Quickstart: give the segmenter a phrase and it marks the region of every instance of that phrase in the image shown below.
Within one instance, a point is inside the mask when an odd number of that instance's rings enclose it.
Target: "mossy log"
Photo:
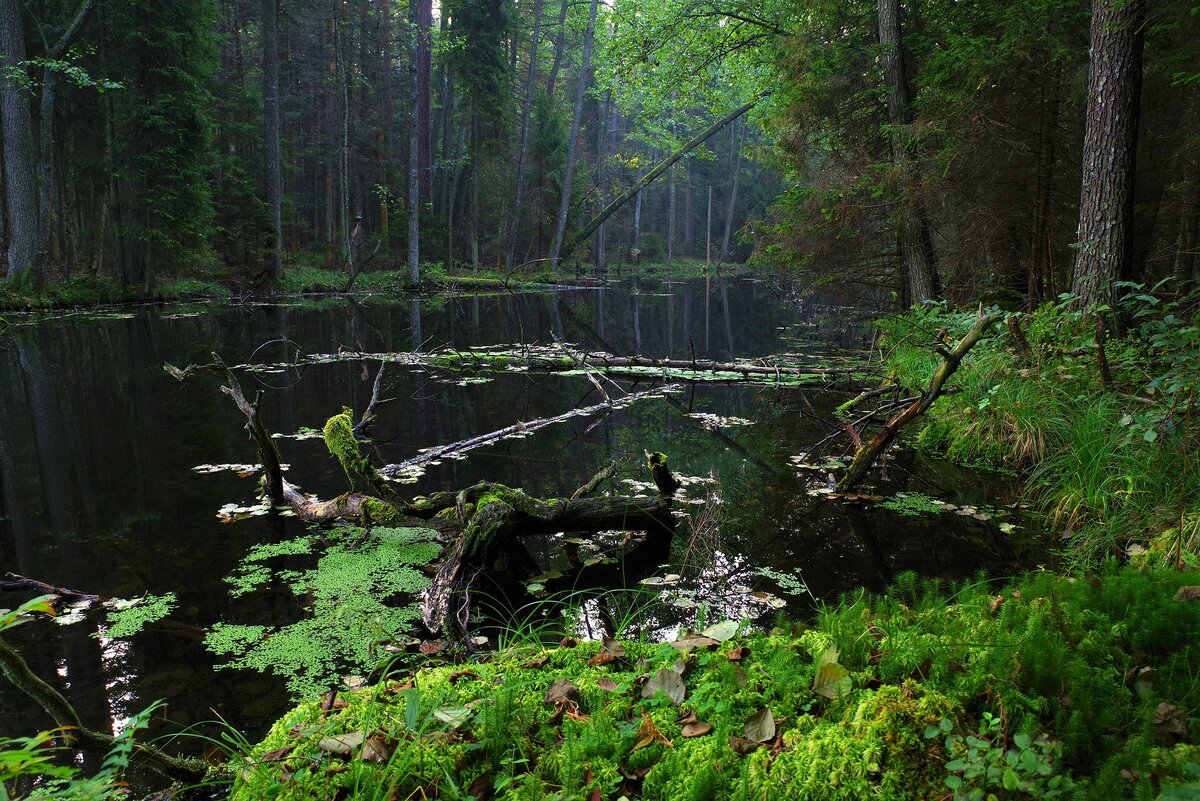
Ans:
[[[938,342],[936,350],[943,360],[932,375],[927,389],[907,406],[888,420],[872,438],[863,442],[857,449],[852,462],[837,484],[836,490],[843,493],[860,483],[876,460],[894,441],[904,427],[926,412],[945,391],[945,384],[956,371],[963,358],[986,334],[989,328],[999,320],[1001,316],[981,314],[966,334],[949,349]]]
[[[454,492],[438,492],[408,500],[402,498],[362,452],[355,434],[353,412],[347,408],[327,421],[323,433],[328,451],[338,460],[350,483],[351,491],[325,502],[306,495],[282,478],[279,455],[272,437],[258,417],[256,405],[247,402],[234,374],[218,357],[213,364],[181,370],[166,364],[165,370],[180,381],[204,369],[222,373],[228,385],[222,388],[244,414],[264,468],[264,486],[274,506],[288,507],[302,520],[319,525],[349,520],[367,527],[377,523],[392,526],[412,525],[417,520],[440,531],[445,544],[433,584],[422,605],[424,623],[433,633],[444,629],[455,597],[461,600],[454,612],[454,621],[465,624],[471,583],[501,549],[527,536],[564,532],[589,533],[612,530],[642,531],[652,536],[671,535],[675,521],[671,508],[679,483],[670,472],[665,454],[647,452],[647,467],[658,490],[658,497],[607,496],[585,497],[614,473],[610,465],[569,498],[542,500],[500,483],[485,482]]]

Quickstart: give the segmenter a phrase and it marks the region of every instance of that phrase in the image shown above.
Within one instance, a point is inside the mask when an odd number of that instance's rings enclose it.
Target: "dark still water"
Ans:
[[[0,344],[0,570],[97,595],[128,598],[174,591],[179,603],[170,618],[124,641],[105,638],[101,612],[69,627],[38,620],[4,636],[19,646],[37,673],[64,690],[91,727],[111,731],[157,698],[169,702],[159,734],[220,716],[254,736],[287,706],[287,693],[277,676],[221,669],[202,643],[205,630],[218,621],[282,626],[302,616],[305,601],[283,586],[232,599],[225,578],[253,545],[298,536],[304,530],[296,520],[259,517],[224,525],[215,514],[225,503],[253,504],[256,484],[229,471],[196,473],[194,466],[256,461],[241,418],[212,375],[177,383],[161,366],[208,362],[216,351],[230,364],[295,362],[298,356],[349,350],[380,352],[561,340],[618,354],[727,359],[789,352],[813,356],[863,344],[867,334],[848,310],[799,306],[762,281],[727,280],[537,293],[360,302],[338,299],[269,305],[132,308],[112,316],[76,315],[35,321],[18,317]],[[825,481],[818,471],[799,470],[790,460],[828,433],[827,414],[847,395],[826,389],[701,385],[602,416],[579,417],[429,468],[411,492],[461,488],[486,478],[546,496],[568,494],[614,458],[622,479],[643,480],[643,450],[664,450],[678,474],[701,479],[687,488],[693,499],[719,493],[720,502],[698,507],[712,523],[703,539],[682,537],[656,554],[575,581],[574,621],[586,635],[613,583],[647,588],[627,629],[666,636],[679,624],[733,617],[770,622],[777,611],[802,616],[817,599],[860,587],[882,589],[900,570],[957,579],[981,570],[1007,576],[1028,566],[1031,552],[1018,514],[1004,527],[953,511],[921,516],[825,499],[808,492]],[[379,463],[399,462],[426,448],[599,402],[586,377],[499,374],[486,383],[464,383],[458,374],[389,365],[375,451]],[[261,392],[261,414],[272,431],[288,434],[319,427],[345,404],[361,412],[370,395],[376,364],[343,361],[240,376],[246,392]],[[1007,509],[1014,488],[1000,478],[965,474],[900,452],[882,489],[925,493],[958,505]],[[345,490],[345,479],[318,439],[281,439],[289,481],[327,498]],[[0,734],[27,734],[51,724],[7,686],[0,686]],[[564,570],[578,545],[552,539],[529,544],[540,570]],[[0,606],[13,607],[27,596],[6,592]]]

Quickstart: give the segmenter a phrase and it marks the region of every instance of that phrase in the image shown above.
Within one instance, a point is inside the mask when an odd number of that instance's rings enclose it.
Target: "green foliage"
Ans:
[[[1133,285],[1119,312],[1137,323],[1123,336],[1109,335],[1105,349],[1113,376],[1112,386],[1103,385],[1096,361],[1096,322],[1069,308],[1069,299],[1014,318],[1024,328],[1033,356],[1026,362],[1011,350],[1008,336],[993,337],[976,345],[953,378],[954,392],[936,401],[917,436],[917,445],[963,463],[1028,471],[1028,486],[1037,504],[1068,537],[1068,557],[1075,567],[1093,566],[1135,544],[1144,561],[1157,557],[1179,566],[1199,557],[1200,462],[1194,458],[1193,404],[1200,379],[1194,366],[1200,359],[1200,331],[1194,318],[1200,298],[1194,293],[1164,303],[1143,287]],[[938,330],[945,330],[953,340],[967,328],[975,312],[953,312],[941,304],[919,308],[880,323],[886,375],[911,391],[919,391],[937,359],[929,346]]]
[[[122,780],[129,765],[137,733],[147,726],[151,716],[160,704],[156,703],[134,716],[115,740],[96,774],[85,779],[79,766],[73,763],[59,764],[54,759],[54,752],[66,750],[54,744],[62,730],[44,731],[29,738],[0,738],[0,801],[7,801],[15,796],[33,801],[110,801],[125,797],[127,784]]]
[[[1043,737],[1033,739],[1030,735],[1021,733],[1008,738],[1003,731],[1001,719],[987,711],[981,715],[979,731],[963,735],[952,733],[953,722],[944,718],[938,725],[926,728],[925,739],[936,739],[945,736],[944,745],[950,759],[944,766],[949,773],[944,782],[953,790],[955,801],[984,801],[987,791],[1005,791],[1035,798],[1056,798],[1068,794],[1074,786],[1070,777],[1057,772],[1061,757],[1061,745]]]
[[[420,797],[436,790],[444,797],[461,798],[491,789],[496,798],[589,797],[696,798],[889,799],[987,798],[1052,798],[1071,788],[1082,798],[1148,797],[1154,783],[1186,780],[1198,745],[1159,749],[1145,745],[1169,735],[1156,710],[1177,708],[1184,721],[1199,712],[1200,680],[1192,667],[1200,653],[1200,604],[1171,600],[1186,575],[1112,568],[1088,582],[1037,573],[992,594],[984,583],[962,586],[950,597],[908,575],[888,595],[851,597],[822,610],[814,624],[795,633],[743,634],[718,645],[638,642],[531,650],[530,644],[459,665],[433,666],[345,696],[349,707],[324,713],[314,700],[283,716],[253,752],[232,793],[235,799],[308,799],[348,793],[357,798]],[[837,693],[819,693],[821,670],[834,664],[846,672]],[[675,694],[644,692],[642,683],[669,674],[676,677]],[[335,766],[333,770],[304,770],[313,764]],[[348,750],[332,741],[350,735]],[[1141,675],[1134,688],[1125,677]]]
[[[431,562],[440,552],[433,529],[374,527],[364,542],[362,529],[343,528],[326,535],[334,541],[308,569],[268,568],[262,561],[305,557],[316,547],[310,536],[252,548],[229,580],[235,598],[270,583],[285,583],[298,595],[312,597],[311,617],[277,628],[218,622],[206,636],[206,646],[216,654],[231,657],[223,666],[270,671],[287,678],[290,691],[298,697],[310,697],[335,683],[339,675],[348,670],[368,670],[380,657],[380,647],[402,636],[420,616],[414,596],[431,583],[418,568]]]

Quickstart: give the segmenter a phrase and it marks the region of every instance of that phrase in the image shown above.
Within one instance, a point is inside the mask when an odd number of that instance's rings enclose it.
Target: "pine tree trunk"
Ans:
[[[520,134],[520,141],[517,153],[515,191],[507,226],[506,241],[505,267],[507,271],[512,271],[514,267],[517,238],[520,234],[526,166],[529,158],[532,108],[534,91],[536,80],[543,5],[543,0],[536,0],[534,12],[534,25],[530,50],[530,56],[526,79]]]
[[[433,148],[432,129],[431,81],[432,73],[432,0],[411,0],[416,6],[417,56],[416,63],[417,73],[416,77],[417,83],[416,99],[419,137],[419,181],[420,197],[424,202],[432,199],[432,152]]]
[[[1082,163],[1083,167],[1078,234],[1079,251],[1074,268],[1072,291],[1079,309],[1113,302],[1113,282],[1127,270],[1130,252],[1134,176],[1141,81],[1143,30],[1146,8],[1146,0],[1093,0],[1088,95]]]
[[[736,123],[731,128],[731,171],[730,190],[725,219],[720,257],[721,261],[727,260],[730,251],[735,210],[737,199],[741,160],[738,145],[737,128]]]
[[[584,101],[591,71],[591,59],[596,17],[598,8],[598,0],[592,0],[589,15],[589,19],[585,35],[583,55],[580,70],[571,131],[568,141],[561,196],[549,258],[551,269],[557,269],[560,253],[564,240],[568,213],[570,205],[578,139],[582,120]]]
[[[265,195],[269,220],[273,230],[273,240],[267,259],[268,275],[273,279],[279,279],[282,274],[282,180],[280,140],[279,54],[277,0],[262,0],[263,39],[262,50],[264,125]]]
[[[13,280],[30,272],[34,265],[38,243],[37,189],[34,167],[34,144],[30,105],[26,95],[15,82],[0,75],[0,129],[3,135],[3,151],[4,195],[7,229],[6,277]],[[4,72],[25,70],[20,64],[26,60],[23,27],[18,0],[0,0],[0,67]]]
[[[919,199],[910,194],[915,172],[901,128],[911,122],[910,100],[902,44],[899,0],[878,0],[879,32],[884,78],[887,94],[889,124],[892,128],[891,139],[892,160],[901,185],[901,197],[896,215],[898,235],[911,303],[918,304],[937,296],[937,281],[928,221]]]

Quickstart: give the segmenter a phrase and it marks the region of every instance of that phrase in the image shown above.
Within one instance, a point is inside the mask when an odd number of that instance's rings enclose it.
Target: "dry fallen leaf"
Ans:
[[[1200,586],[1183,586],[1179,588],[1173,599],[1177,601],[1190,601],[1200,599]]]
[[[643,716],[638,732],[638,741],[632,750],[638,750],[644,747],[657,743],[664,745],[668,747],[673,747],[672,741],[665,737],[658,729],[650,715],[643,715]]]
[[[547,691],[544,699],[546,704],[555,705],[562,699],[572,697],[578,695],[578,688],[574,683],[567,679],[561,679],[554,682]]]
[[[617,684],[611,679],[606,677],[598,680],[597,685],[599,688],[609,692],[615,692],[619,689]]]
[[[713,728],[710,724],[702,721],[690,722],[684,725],[681,732],[681,737],[688,738],[698,737],[712,732]]]

